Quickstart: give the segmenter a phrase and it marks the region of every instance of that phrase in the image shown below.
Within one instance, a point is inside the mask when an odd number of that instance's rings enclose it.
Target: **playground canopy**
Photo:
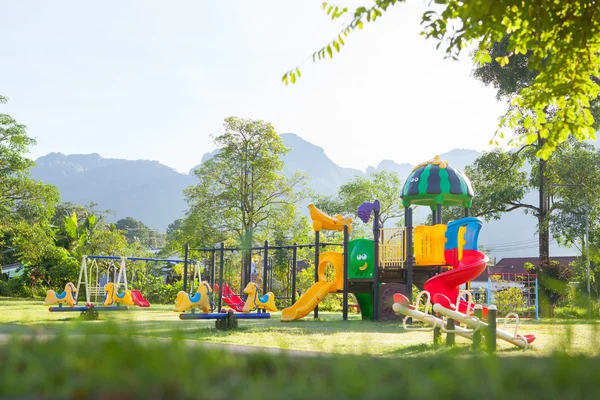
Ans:
[[[411,205],[424,205],[434,209],[439,205],[460,205],[467,208],[470,207],[474,194],[470,181],[460,170],[452,167],[438,156],[433,159],[420,164],[415,167],[405,182],[403,187],[401,197],[405,208]]]

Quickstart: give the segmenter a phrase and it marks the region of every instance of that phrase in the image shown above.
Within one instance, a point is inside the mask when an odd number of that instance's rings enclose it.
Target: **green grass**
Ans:
[[[311,316],[299,321],[284,323],[280,322],[278,313],[274,313],[271,320],[239,320],[240,328],[235,331],[225,332],[214,330],[214,321],[191,320],[185,321],[178,320],[178,314],[170,311],[171,306],[155,305],[147,309],[133,308],[126,312],[110,313],[101,313],[98,321],[81,322],[78,318],[79,313],[51,313],[37,300],[27,300],[0,298],[0,334],[7,338],[7,334],[56,333],[64,332],[69,335],[117,334],[153,338],[181,338],[192,344],[207,343],[250,346],[341,354],[358,354],[388,357],[405,357],[442,354],[447,352],[469,354],[469,340],[458,337],[456,349],[432,346],[432,332],[408,332],[403,329],[401,321],[378,323],[360,320],[358,315],[352,314],[349,321],[341,321],[341,313],[320,313],[321,319],[316,321]],[[598,355],[600,351],[600,337],[597,323],[570,319],[571,320],[523,321],[519,331],[523,333],[533,333],[538,335],[533,347],[523,352],[510,344],[500,341],[498,354],[505,356],[527,355],[532,356],[545,356],[559,350],[569,354]]]

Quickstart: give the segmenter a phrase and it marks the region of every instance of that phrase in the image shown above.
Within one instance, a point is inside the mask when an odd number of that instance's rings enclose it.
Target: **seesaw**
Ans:
[[[197,291],[194,295],[190,295],[183,291],[178,293],[173,311],[180,312],[179,318],[182,320],[215,320],[215,326],[217,329],[226,330],[237,328],[237,320],[242,319],[268,319],[272,316],[266,312],[248,312],[251,311],[266,311],[264,310],[276,311],[273,293],[268,293],[263,296],[258,296],[258,289],[255,283],[251,282],[244,288],[244,293],[248,294],[248,299],[244,305],[244,312],[240,313],[234,313],[232,309],[227,312],[212,313],[212,305],[210,301],[212,290],[208,282],[202,281],[198,287]],[[198,309],[204,312],[196,313],[194,309]],[[186,314],[185,311],[191,311]]]

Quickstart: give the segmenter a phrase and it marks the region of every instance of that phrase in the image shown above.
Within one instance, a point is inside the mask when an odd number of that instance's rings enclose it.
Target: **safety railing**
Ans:
[[[406,248],[406,242],[405,227],[395,227],[393,228],[384,228],[380,229],[379,252],[379,264],[382,268],[391,267],[396,267],[403,268],[406,258],[405,250]]]

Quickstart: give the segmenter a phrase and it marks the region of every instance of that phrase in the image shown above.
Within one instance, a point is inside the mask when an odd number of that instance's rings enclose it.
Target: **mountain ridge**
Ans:
[[[103,157],[97,153],[67,155],[60,153],[50,153],[37,159],[36,164],[31,170],[32,177],[59,187],[62,200],[82,204],[96,203],[100,209],[111,210],[115,213],[108,219],[115,220],[129,216],[142,221],[152,228],[164,231],[171,222],[184,216],[187,208],[183,190],[197,182],[193,173],[195,166],[186,174],[153,160],[129,160]],[[292,149],[283,158],[285,174],[300,170],[309,176],[308,186],[316,193],[326,195],[334,194],[339,186],[357,176],[364,177],[373,172],[384,170],[397,173],[401,180],[405,180],[415,165],[408,163],[401,163],[391,160],[383,160],[376,166],[370,166],[364,171],[352,168],[341,167],[329,158],[324,149],[307,141],[294,133],[285,133],[281,135],[285,145]],[[481,243],[486,244],[499,244],[521,240],[530,242],[535,237],[535,219],[520,212],[512,212],[503,216],[501,220],[486,222],[481,234]],[[455,149],[438,155],[460,170],[472,163],[480,153],[469,149]],[[200,162],[205,162],[219,150],[203,154]],[[532,251],[524,249],[510,255],[530,255]],[[419,218],[424,218],[428,211],[424,209],[418,211]],[[530,218],[529,222],[523,226],[523,218]]]

